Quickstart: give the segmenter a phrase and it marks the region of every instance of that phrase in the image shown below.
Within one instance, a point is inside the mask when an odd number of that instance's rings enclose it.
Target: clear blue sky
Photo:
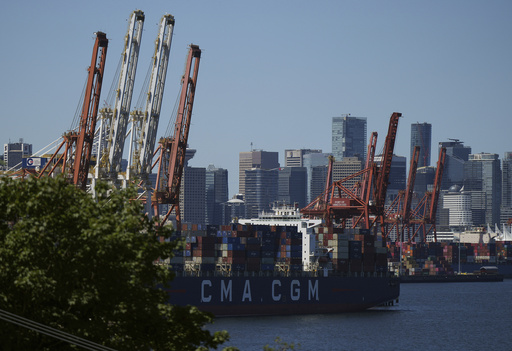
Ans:
[[[122,51],[130,13],[137,8],[146,14],[133,102],[137,100],[153,51],[159,20],[165,12],[175,15],[176,23],[158,136],[166,131],[178,93],[188,45],[193,42],[203,50],[189,141],[190,147],[198,150],[190,166],[206,167],[210,164],[229,170],[231,196],[238,190],[238,153],[252,148],[279,152],[281,163],[285,149],[312,148],[331,152],[331,118],[345,113],[368,118],[368,133],[378,131],[381,149],[391,112],[402,112],[404,117],[400,122],[395,153],[409,158],[410,124],[418,121],[433,124],[432,161],[437,161],[437,142],[457,137],[471,147],[474,153],[485,152],[498,153],[502,159],[504,151],[512,151],[511,125],[512,103],[512,0],[400,1],[269,1],[107,1],[29,1],[6,1],[0,26],[2,49],[0,60],[2,85],[0,97],[1,112],[0,143],[14,142],[21,138],[34,145],[34,152],[56,139],[70,128],[81,96],[96,31],[104,31],[110,39],[102,99],[106,98]]]

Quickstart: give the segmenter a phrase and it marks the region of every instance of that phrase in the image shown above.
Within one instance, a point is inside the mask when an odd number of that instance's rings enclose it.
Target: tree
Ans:
[[[142,205],[136,201],[130,201],[136,194],[134,189],[110,191],[104,183],[96,188],[96,199],[81,191],[61,178],[49,178],[18,180],[3,178],[0,182],[0,309],[115,349],[132,350],[189,350],[215,348],[229,338],[226,331],[211,333],[203,327],[212,321],[212,316],[190,306],[180,307],[167,304],[168,294],[160,287],[166,287],[173,277],[173,272],[164,266],[153,264],[160,258],[169,258],[178,246],[178,241],[160,242],[159,237],[169,238],[173,231],[167,227],[159,227],[142,214]],[[67,350],[76,348],[67,343],[0,320],[0,348],[4,350]]]

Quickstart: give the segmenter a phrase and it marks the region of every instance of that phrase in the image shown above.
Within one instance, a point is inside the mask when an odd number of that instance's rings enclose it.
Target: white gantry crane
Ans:
[[[152,167],[151,163],[154,152],[158,125],[161,109],[168,64],[173,32],[175,21],[172,15],[166,14],[161,19],[158,36],[155,45],[155,51],[152,62],[151,78],[147,94],[145,110],[137,109],[131,112],[132,119],[126,180],[131,180],[137,178],[146,184]]]
[[[101,110],[101,126],[99,132],[99,136],[97,164],[95,172],[95,178],[107,179],[115,183],[121,168],[121,162],[129,119],[131,102],[141,40],[143,25],[145,17],[143,11],[137,10],[132,12],[125,41],[125,45],[123,55],[118,86],[116,92],[115,106],[113,110],[109,107],[105,108]],[[106,135],[107,139],[103,140]]]

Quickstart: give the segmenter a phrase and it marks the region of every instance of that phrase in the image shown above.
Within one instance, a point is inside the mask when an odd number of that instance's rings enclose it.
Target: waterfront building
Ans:
[[[245,171],[250,170],[254,168],[265,170],[276,169],[280,167],[278,160],[278,152],[272,152],[257,150],[258,151],[242,152],[239,153],[239,193],[245,196],[246,192],[246,175]]]
[[[415,146],[420,146],[420,153],[418,163],[418,167],[423,167],[430,166],[431,154],[431,145],[432,125],[428,123],[412,123],[411,126],[410,154],[410,159],[412,159]]]
[[[501,193],[502,182],[499,156],[497,154],[485,153],[470,154],[468,162],[465,163],[464,170],[464,189],[471,192],[472,202],[472,219],[474,225],[483,225],[499,223],[500,219]]]
[[[307,191],[307,171],[305,167],[285,167],[279,169],[278,176],[278,201],[279,201],[285,204],[292,205],[297,204],[301,209],[307,205],[306,189]]]
[[[304,165],[304,156],[311,154],[321,154],[323,150],[314,149],[316,150],[310,149],[299,149],[291,150],[293,149],[288,149],[286,150],[285,151],[285,167],[303,167]]]
[[[471,147],[467,146],[464,146],[463,142],[457,139],[449,139],[452,141],[440,142],[439,144],[439,148],[446,147],[446,155],[441,185],[441,189],[446,190],[450,188],[451,186],[456,185],[462,186],[464,178],[464,164],[469,160],[469,156],[471,153]]]
[[[351,117],[349,113],[340,117],[332,117],[332,153],[336,161],[341,161],[346,157],[356,157],[363,162],[366,160],[367,146],[367,117]]]
[[[257,218],[259,213],[264,210],[268,210],[271,204],[278,200],[278,184],[279,172],[278,168],[270,169],[253,168],[245,170],[244,180],[245,178],[245,191],[244,198],[246,210],[246,218]]]
[[[4,144],[4,152],[3,159],[6,165],[7,169],[17,170],[22,168],[22,159],[32,155],[32,144],[24,143],[23,139],[20,138],[18,143],[13,143],[9,142],[8,144]]]
[[[472,226],[473,223],[472,218],[472,212],[471,208],[472,202],[471,193],[466,191],[458,185],[453,185],[448,191],[443,193],[442,208],[448,210],[448,225],[451,230],[456,231],[461,231]]]
[[[220,168],[217,168],[213,165],[209,165],[206,170],[205,180],[206,190],[206,224],[217,225],[224,225],[223,210],[222,204],[227,202],[229,198],[228,191],[228,170]]]

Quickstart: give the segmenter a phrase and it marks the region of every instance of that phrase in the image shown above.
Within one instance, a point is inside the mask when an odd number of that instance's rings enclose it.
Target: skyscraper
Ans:
[[[406,157],[403,156],[393,155],[391,165],[386,196],[386,202],[389,203],[393,201],[400,191],[406,190],[407,177],[406,172],[407,162]],[[382,155],[377,155],[374,159],[376,163],[380,165],[382,161]]]
[[[184,167],[180,193],[180,206],[181,222],[184,223],[199,224],[204,225],[206,212],[205,203],[205,192],[206,186],[205,182],[206,176],[206,168]]]
[[[472,219],[474,225],[498,224],[500,220],[501,192],[501,173],[499,156],[497,154],[483,153],[477,154],[470,154],[468,162],[465,163],[464,170],[464,191],[471,191],[472,211]]]
[[[305,167],[285,167],[279,169],[278,180],[278,200],[290,205],[297,204],[301,208],[305,207],[307,198],[306,196],[307,184],[307,171]]]
[[[366,160],[367,144],[367,117],[352,117],[348,114],[340,117],[332,117],[332,152],[336,161],[342,161],[344,157],[357,157],[362,161]]]
[[[246,175],[245,171],[255,168],[260,169],[267,170],[272,169],[276,169],[280,167],[278,160],[278,152],[270,152],[264,151],[258,150],[260,151],[240,152],[239,155],[239,193],[245,195],[246,191]]]
[[[506,223],[512,219],[512,152],[505,152],[504,158],[502,162],[502,199],[501,214],[501,218],[500,223]]]
[[[228,172],[226,169],[218,168],[210,164],[206,170],[206,178],[205,182],[206,186],[206,224],[220,225],[224,224],[222,204],[228,202]]]
[[[415,146],[420,146],[420,153],[418,163],[418,167],[423,167],[430,166],[431,154],[431,142],[432,128],[431,124],[427,123],[416,123],[411,125],[411,132],[410,155],[410,159],[412,159]]]
[[[254,168],[245,170],[245,192],[244,199],[245,197],[246,214],[247,218],[257,218],[260,211],[267,210],[271,204],[278,200],[278,170],[277,168],[269,170],[257,168]]]
[[[505,152],[503,161],[502,162],[502,207],[512,207],[512,152]]]
[[[471,147],[467,146],[464,146],[463,142],[457,139],[449,139],[452,141],[442,142],[439,143],[439,148],[443,147],[446,148],[446,154],[441,189],[446,190],[450,188],[451,186],[456,185],[462,186],[464,177],[464,163],[467,162],[471,153]]]
[[[432,166],[422,167],[417,169],[416,177],[414,185],[414,192],[418,194],[421,198],[426,191],[430,191],[432,190],[435,179],[436,168]],[[444,173],[443,178],[444,180]]]

